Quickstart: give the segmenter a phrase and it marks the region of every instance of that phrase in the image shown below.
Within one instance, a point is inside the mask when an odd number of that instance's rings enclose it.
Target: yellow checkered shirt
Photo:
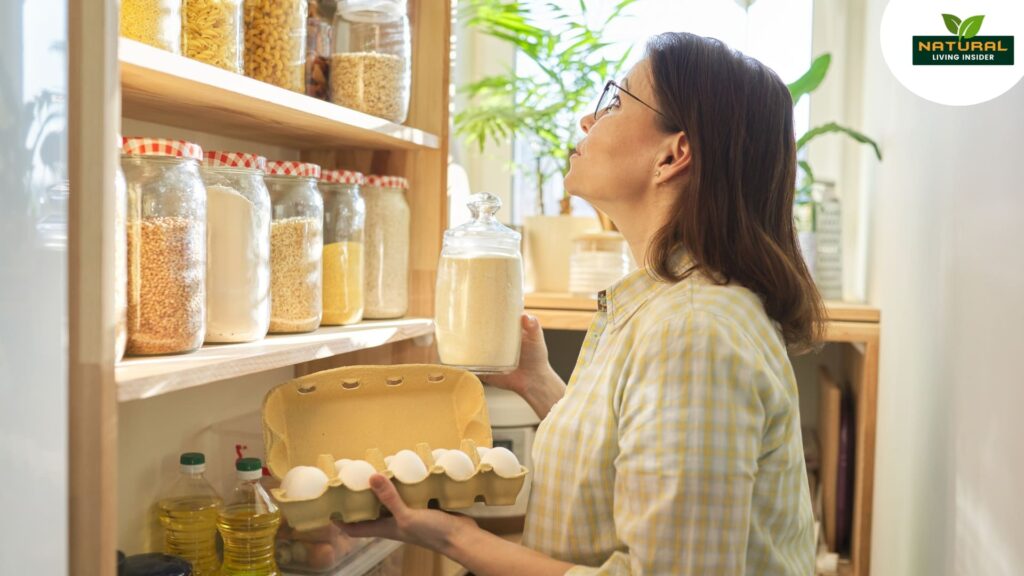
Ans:
[[[598,311],[589,330],[565,394],[540,424],[533,449],[534,471],[523,542],[531,548],[576,565],[568,574],[725,575],[811,575],[814,561],[813,519],[803,453],[796,381],[782,338],[756,295],[737,285],[717,286],[698,273],[676,284],[657,282],[640,269],[607,290],[605,310]]]

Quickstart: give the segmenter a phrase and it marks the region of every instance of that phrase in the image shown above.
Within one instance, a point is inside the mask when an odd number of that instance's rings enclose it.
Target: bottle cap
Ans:
[[[196,473],[205,471],[205,457],[203,453],[197,452],[187,452],[180,455],[179,462],[182,472],[187,473]]]
[[[236,469],[239,479],[248,480],[259,479],[262,475],[262,461],[258,458],[241,458],[236,461]]]

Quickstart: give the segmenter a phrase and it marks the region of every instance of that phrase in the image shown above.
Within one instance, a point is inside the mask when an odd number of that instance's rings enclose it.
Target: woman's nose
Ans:
[[[582,117],[581,116],[579,123],[582,130],[585,134],[588,133],[591,127],[595,121],[593,114],[588,114]]]

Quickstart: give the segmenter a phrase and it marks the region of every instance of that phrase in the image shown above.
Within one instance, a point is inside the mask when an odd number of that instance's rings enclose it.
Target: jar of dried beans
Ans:
[[[317,184],[322,169],[316,164],[290,161],[267,161],[265,181],[270,193],[272,208],[271,241],[271,311],[270,332],[281,333],[307,332],[316,329],[321,323],[322,305],[323,204]]]
[[[330,67],[331,98],[334,103],[402,124],[407,118],[410,94],[411,64],[411,42],[406,0],[339,0],[334,24],[335,44]]]
[[[207,228],[208,232],[206,292],[207,296],[206,334],[205,341],[221,343],[254,341],[263,338],[268,330],[270,318],[270,231],[271,209],[269,193],[263,178],[264,158],[255,154],[212,151],[207,151],[202,174],[207,193]]]
[[[300,93],[305,93],[305,68],[308,0],[246,0],[244,4],[245,40],[244,62],[245,74],[249,77]]]
[[[362,192],[366,206],[365,250],[364,317],[380,319],[402,317],[408,311],[408,274],[410,243],[410,209],[405,196],[409,184],[403,177],[370,175],[366,177]]]
[[[205,327],[206,191],[198,169],[203,153],[198,145],[185,141],[154,138],[126,138],[122,150],[122,163],[128,190],[127,234],[128,258],[128,334],[127,353],[136,355],[182,353],[197,349],[203,342]]]
[[[243,52],[244,40],[243,31],[242,0],[183,0],[182,39],[184,56],[239,74],[243,72]]]
[[[364,240],[365,204],[359,191],[364,177],[358,172],[342,170],[324,171],[319,185],[324,201],[323,293],[323,325],[344,325],[358,322],[362,319],[364,306],[363,288],[364,278]]]
[[[176,54],[181,54],[182,14],[181,16],[182,0],[122,0],[120,8],[120,36],[148,44]]]

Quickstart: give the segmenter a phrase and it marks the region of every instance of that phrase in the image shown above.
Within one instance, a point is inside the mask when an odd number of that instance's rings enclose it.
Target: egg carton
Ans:
[[[489,506],[513,506],[529,471],[521,465],[518,473],[510,477],[499,476],[489,464],[481,464],[478,447],[491,447],[492,439],[483,388],[476,376],[466,371],[441,365],[398,365],[390,366],[351,366],[320,372],[289,381],[269,391],[263,403],[264,438],[270,473],[280,481],[293,466],[316,466],[329,478],[327,488],[314,498],[302,500],[292,499],[280,488],[270,491],[289,523],[298,530],[309,530],[328,525],[334,517],[348,523],[380,518],[382,506],[370,488],[355,490],[344,484],[334,465],[337,459],[364,459],[378,472],[392,480],[407,506],[424,509],[434,500],[444,510],[459,510],[481,501]],[[397,480],[386,466],[383,455],[404,449],[413,449],[428,467],[428,477],[410,485]],[[435,461],[432,448],[459,449],[472,461],[475,473],[466,480],[454,480]]]

